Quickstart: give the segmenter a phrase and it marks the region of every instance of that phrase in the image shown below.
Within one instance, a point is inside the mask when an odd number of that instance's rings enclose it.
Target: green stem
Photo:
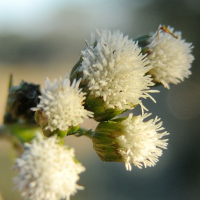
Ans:
[[[91,138],[94,132],[94,131],[90,129],[90,130],[82,128],[79,128],[75,135],[77,137],[83,136],[83,135],[88,137]]]
[[[22,144],[26,142],[30,142],[35,136],[37,131],[41,131],[40,127],[36,126],[36,125],[24,124],[14,123],[16,124],[12,124],[0,125],[0,136],[4,137],[5,138],[9,138],[13,136],[17,138]]]
[[[0,125],[0,139],[4,139],[8,141],[12,146],[16,153],[19,155],[23,152],[23,147],[24,143],[29,142],[35,137],[37,132],[40,131],[41,133],[41,131],[40,127],[36,126],[31,126],[28,124],[20,124],[14,123],[16,124],[8,124]]]

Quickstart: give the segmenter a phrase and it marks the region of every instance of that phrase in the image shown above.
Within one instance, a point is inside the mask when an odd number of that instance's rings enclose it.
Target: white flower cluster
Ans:
[[[97,155],[103,155],[106,161],[123,161],[127,170],[132,170],[131,163],[140,168],[150,166],[154,166],[162,154],[162,149],[166,149],[168,139],[162,138],[170,133],[165,131],[159,118],[152,119],[148,121],[144,120],[152,114],[143,113],[145,108],[141,100],[142,99],[150,98],[155,101],[149,93],[154,93],[159,91],[150,89],[157,82],[162,83],[168,90],[170,82],[176,84],[191,74],[190,68],[194,58],[191,54],[192,45],[181,39],[181,32],[172,33],[174,29],[167,27],[164,32],[158,32],[160,29],[151,37],[147,36],[148,45],[142,48],[144,53],[146,49],[148,54],[143,55],[137,43],[122,34],[120,31],[111,32],[107,30],[102,30],[97,38],[92,34],[91,42],[82,53],[82,63],[78,63],[73,69],[70,78],[72,80],[75,76],[78,80],[70,81],[68,77],[63,80],[55,80],[53,84],[47,79],[45,83],[45,87],[40,97],[40,101],[36,108],[32,108],[33,111],[37,111],[36,115],[42,122],[38,123],[44,132],[46,130],[54,132],[55,136],[45,139],[39,134],[35,140],[30,144],[25,144],[25,150],[21,157],[17,159],[14,168],[18,170],[19,174],[15,179],[16,186],[21,192],[23,197],[32,200],[59,200],[64,198],[69,200],[70,196],[76,193],[78,189],[82,189],[82,186],[76,185],[79,178],[78,174],[86,169],[74,159],[74,150],[63,146],[59,144],[56,138],[57,130],[66,131],[81,124],[85,118],[94,117],[95,120],[100,121],[100,126],[93,132],[79,129],[80,135],[84,134],[93,139],[94,144],[100,148],[94,149],[102,151]],[[114,120],[111,119],[123,111],[132,109],[139,104],[142,106],[142,115],[134,116],[131,113],[127,119],[121,118]],[[88,92],[86,97],[79,87]],[[112,129],[115,125],[119,128],[116,132]],[[102,146],[107,148],[111,151],[103,151]],[[99,97],[100,101],[93,102]],[[44,117],[44,121],[41,120],[40,116]],[[83,106],[85,100],[87,106]],[[94,113],[85,109],[91,109]],[[103,126],[103,132],[99,131]],[[108,135],[113,137],[104,138]],[[118,130],[123,130],[120,134]],[[99,137],[100,133],[104,136]],[[106,105],[98,104],[100,102]]]
[[[148,61],[145,59],[145,55],[141,55],[141,50],[136,43],[132,40],[127,38],[129,36],[124,37],[122,33],[116,30],[113,34],[110,31],[104,30],[99,34],[99,39],[95,39],[92,34],[91,44],[82,52],[83,58],[82,67],[81,65],[80,71],[83,71],[83,81],[87,82],[87,86],[90,91],[90,93],[96,97],[102,97],[105,102],[107,108],[114,108],[118,107],[120,109],[132,109],[135,105],[140,104],[142,105],[140,98],[145,98],[149,97],[152,98],[149,93],[158,91],[148,89],[149,87],[154,85],[154,84],[150,75],[145,75],[152,67],[150,66]]]
[[[18,170],[19,172],[18,176],[14,179],[16,186],[21,192],[22,196],[26,199],[35,200],[60,200],[61,198],[65,198],[69,200],[70,196],[76,193],[78,189],[84,189],[76,183],[79,179],[78,174],[86,170],[84,167],[74,159],[74,150],[62,146],[58,144],[56,137],[52,137],[47,139],[43,139],[39,133],[37,139],[32,142],[32,144],[25,144],[25,150],[21,158],[17,159],[14,168]]]
[[[194,59],[193,55],[191,55],[192,45],[193,44],[185,42],[185,40],[181,39],[181,32],[174,32],[174,35],[178,37],[176,38],[174,37],[170,34],[163,31],[159,33],[159,38],[158,36],[158,32],[154,33],[150,40],[150,45],[149,43],[148,47],[151,52],[148,57],[153,67],[150,71],[149,73],[153,75],[155,81],[158,82],[162,83],[165,87],[169,89],[169,84],[171,83],[176,84],[188,77],[191,73],[190,68],[191,68],[191,64]],[[167,29],[172,33],[174,29],[169,27]]]
[[[93,113],[84,109],[83,102],[85,98],[85,93],[81,92],[81,89],[79,89],[80,79],[77,83],[75,79],[72,84],[71,86],[70,84],[70,80],[66,77],[63,81],[60,77],[60,82],[56,80],[55,80],[53,84],[52,85],[48,78],[45,83],[45,88],[40,97],[40,102],[37,106],[37,108],[32,108],[33,111],[42,110],[47,118],[48,124],[45,129],[50,129],[48,130],[53,131],[57,129],[62,130],[66,130],[70,127],[72,126],[76,126],[83,122],[84,117],[85,118],[92,117]]]
[[[168,139],[160,139],[164,136],[170,134],[165,131],[161,132],[164,128],[162,127],[162,123],[159,118],[152,119],[148,121],[144,122],[143,120],[152,114],[149,114],[146,113],[143,115],[132,117],[132,114],[129,114],[129,117],[125,120],[120,123],[124,126],[124,134],[116,138],[120,147],[117,149],[119,154],[123,156],[125,163],[126,169],[130,171],[132,169],[131,164],[132,163],[139,168],[145,167],[149,166],[150,167],[155,165],[158,160],[158,156],[162,156],[162,151],[160,148],[166,149]]]

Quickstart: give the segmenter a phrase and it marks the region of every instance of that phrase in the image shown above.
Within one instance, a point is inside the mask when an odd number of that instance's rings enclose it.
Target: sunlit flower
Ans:
[[[168,139],[160,139],[164,136],[168,135],[167,131],[162,132],[164,128],[162,127],[162,123],[159,118],[152,119],[147,122],[142,121],[150,115],[146,113],[147,114],[137,116],[132,118],[132,114],[129,114],[129,117],[125,120],[120,123],[124,126],[123,134],[116,138],[118,145],[118,152],[123,158],[127,170],[132,170],[131,163],[140,168],[149,166],[150,167],[155,165],[158,160],[158,157],[162,155],[162,151],[161,148],[166,149]]]
[[[85,93],[81,92],[81,89],[77,88],[79,87],[80,79],[77,83],[75,79],[71,85],[70,84],[70,80],[66,77],[63,81],[60,77],[60,81],[55,80],[53,84],[52,85],[48,78],[45,83],[45,87],[40,98],[40,102],[37,106],[37,108],[32,108],[33,111],[41,110],[46,118],[47,118],[47,123],[48,125],[44,128],[46,129],[50,129],[48,130],[53,131],[57,129],[66,131],[69,127],[73,126],[76,126],[83,122],[84,117],[85,118],[91,117],[93,116],[92,112],[85,110],[83,105],[85,97]]]
[[[36,200],[59,200],[63,198],[69,200],[70,196],[76,193],[78,189],[83,189],[83,187],[76,184],[79,179],[78,174],[86,170],[79,162],[74,159],[74,150],[60,145],[57,140],[55,136],[51,137],[47,139],[43,139],[39,133],[37,137],[31,144],[25,144],[25,150],[21,157],[17,159],[14,168],[18,170],[19,172],[18,176],[14,178],[14,181],[21,194],[25,199]]]
[[[158,91],[148,89],[149,87],[154,85],[154,84],[150,75],[145,75],[152,67],[150,66],[148,61],[145,59],[145,55],[141,55],[141,50],[136,43],[129,39],[128,40],[128,36],[124,37],[120,31],[116,31],[113,33],[107,30],[104,30],[99,33],[99,38],[95,39],[93,35],[91,41],[91,42],[86,49],[82,52],[83,60],[82,65],[79,70],[83,72],[83,77],[82,81],[89,91],[90,95],[94,95],[96,97],[102,97],[105,102],[107,108],[111,108],[113,109],[118,108],[122,110],[128,109],[132,109],[135,105],[140,104],[142,105],[141,98],[145,98],[149,97],[152,98],[149,93]]]
[[[191,55],[192,45],[193,44],[185,42],[185,40],[181,39],[181,32],[173,32],[173,28],[168,27],[169,32],[168,34],[164,31],[160,32],[158,36],[158,32],[154,33],[150,39],[150,43],[147,47],[149,48],[150,53],[148,56],[149,61],[150,59],[151,65],[154,67],[150,70],[149,75],[150,73],[153,77],[155,82],[163,83],[164,87],[165,87],[169,89],[169,83],[176,84],[188,77],[191,73],[190,68],[191,68],[191,64],[194,59],[193,55]],[[169,34],[170,32],[174,34]],[[172,36],[175,35],[176,37]]]
[[[131,163],[140,168],[149,166],[150,167],[155,165],[158,160],[158,157],[162,155],[162,148],[166,150],[168,139],[161,139],[170,133],[163,131],[162,123],[158,117],[155,118],[148,121],[143,121],[152,114],[145,114],[137,116],[133,116],[131,113],[127,118],[118,118],[108,121],[100,122],[96,128],[94,132],[89,133],[88,135],[92,140],[94,149],[100,158],[102,160],[108,162],[124,162],[127,170],[132,171]]]

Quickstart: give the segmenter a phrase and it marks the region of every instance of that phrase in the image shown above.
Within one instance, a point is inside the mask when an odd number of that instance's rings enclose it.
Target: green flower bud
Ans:
[[[107,121],[117,116],[126,111],[128,110],[124,109],[126,110],[120,110],[118,107],[114,109],[112,108],[108,108],[107,109],[106,104],[102,97],[95,97],[95,96],[90,94],[89,90],[88,92],[89,93],[86,97],[85,102],[85,109],[86,109],[93,112],[94,113],[94,117],[93,119],[99,122],[103,121]]]
[[[123,135],[124,129],[124,128],[119,122],[127,118],[121,118],[117,120],[119,121],[108,121],[99,123],[94,133],[93,133],[91,138],[93,142],[93,147],[96,152],[101,160],[109,162],[124,162],[123,156],[119,154],[118,150],[120,147],[120,146],[117,141],[116,138],[122,135]]]
[[[8,123],[13,122],[19,120],[19,119],[29,123],[34,123],[34,111],[30,110],[30,108],[34,107],[38,104],[39,100],[40,90],[40,86],[32,83],[29,83],[22,81],[19,86],[11,86],[9,90],[9,92],[6,104],[6,112],[4,118],[4,123]]]

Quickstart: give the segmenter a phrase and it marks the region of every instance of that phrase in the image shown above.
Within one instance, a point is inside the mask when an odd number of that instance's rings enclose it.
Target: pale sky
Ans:
[[[33,26],[38,23],[45,22],[54,11],[62,7],[63,6],[72,6],[72,5],[77,3],[81,4],[81,0],[29,0],[0,0],[0,32],[8,32],[18,30],[29,27]]]
[[[101,27],[101,26],[105,27],[118,26],[122,28],[129,19],[132,24],[134,20],[132,18],[133,14],[130,11],[130,5],[134,10],[141,6],[150,2],[152,0],[143,0],[142,2],[139,0],[126,1],[122,0],[55,0],[0,0],[0,34],[11,33],[26,35],[43,35],[60,28],[67,28],[66,24],[69,26],[79,26],[78,22],[80,22],[83,27],[83,21],[86,26],[94,28]],[[65,17],[59,16],[59,10],[64,10]],[[70,19],[70,23],[68,22]]]

